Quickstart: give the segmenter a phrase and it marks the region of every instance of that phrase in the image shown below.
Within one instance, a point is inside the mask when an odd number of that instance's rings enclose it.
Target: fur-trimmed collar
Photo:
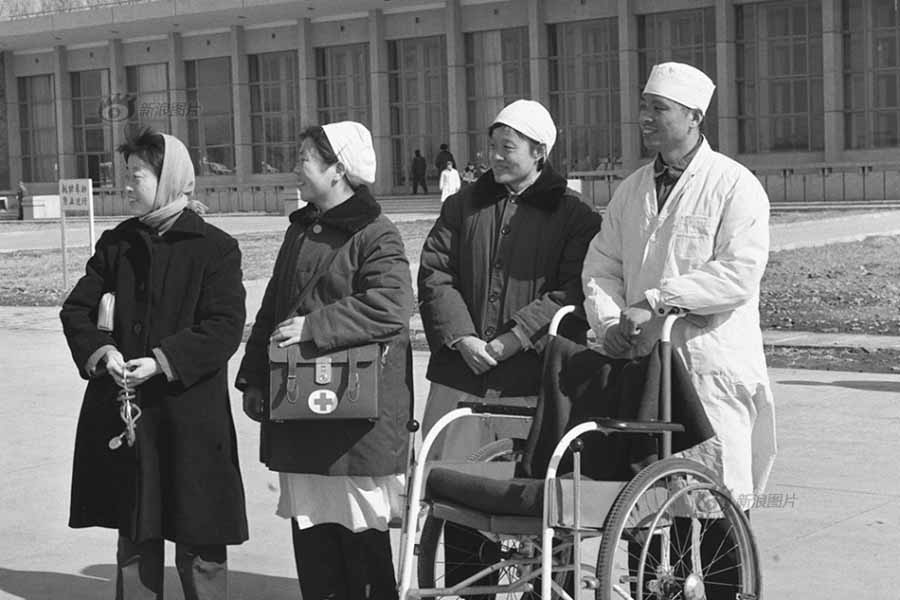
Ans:
[[[307,226],[316,222],[336,228],[351,234],[358,232],[376,219],[381,213],[381,207],[372,196],[366,186],[360,186],[355,189],[354,195],[340,204],[323,213],[316,207],[310,204],[291,213],[289,218],[291,222]]]
[[[551,212],[556,209],[567,188],[567,183],[566,179],[554,171],[548,162],[545,162],[539,176],[535,182],[518,195],[519,201]],[[473,197],[476,205],[487,206],[495,203],[509,195],[509,191],[506,186],[495,181],[493,175],[493,170],[488,170],[473,184]]]

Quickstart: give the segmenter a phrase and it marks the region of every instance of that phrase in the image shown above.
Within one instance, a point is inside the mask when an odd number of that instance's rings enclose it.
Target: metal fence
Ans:
[[[848,164],[844,165],[816,165],[797,167],[751,169],[763,185],[772,204],[783,205],[789,208],[816,208],[826,205],[858,204],[862,205],[900,203],[900,165],[870,165]],[[617,187],[630,172],[621,169],[617,170],[569,173],[569,178],[582,180],[582,195],[596,207],[603,207],[608,203]]]

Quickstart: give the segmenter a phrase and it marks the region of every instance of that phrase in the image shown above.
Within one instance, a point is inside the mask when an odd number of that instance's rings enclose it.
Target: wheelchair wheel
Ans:
[[[747,517],[712,470],[696,462],[680,458],[668,458],[652,464],[640,472],[621,492],[607,516],[597,562],[597,600],[676,600],[758,599],[761,593],[761,576],[757,551]]]

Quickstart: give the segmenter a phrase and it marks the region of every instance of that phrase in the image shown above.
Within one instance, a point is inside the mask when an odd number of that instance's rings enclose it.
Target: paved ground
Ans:
[[[754,509],[752,517],[763,566],[767,597],[780,599],[863,598],[870,600],[896,600],[897,594],[893,579],[896,550],[900,545],[900,483],[893,475],[900,450],[900,407],[900,376],[773,369],[771,375],[777,402],[780,452],[763,508]],[[0,327],[0,344],[8,362],[0,384],[0,475],[5,483],[0,490],[0,598],[87,600],[112,596],[115,533],[102,529],[71,530],[66,527],[73,436],[83,388],[58,331],[43,329],[13,329]],[[232,599],[283,600],[297,597],[288,526],[273,514],[277,495],[277,478],[256,461],[257,427],[241,414],[239,396],[232,395],[248,504],[252,540],[230,551]],[[417,398],[426,398],[428,385],[423,376],[425,354],[418,353],[415,366]],[[173,567],[167,570],[168,597],[181,597]],[[232,360],[232,374],[242,351]]]
[[[841,241],[855,241],[871,235],[891,235],[900,234],[900,210],[886,210],[811,221],[773,224],[771,228],[771,247],[773,251],[779,250],[822,245]],[[21,249],[60,248],[60,229],[58,223],[0,223],[0,253]],[[209,216],[208,221],[234,234],[284,231],[287,220],[282,216],[248,215],[236,214],[224,216]],[[67,245],[88,245],[88,231],[85,219],[70,222],[67,228]],[[393,213],[389,216],[396,221],[403,220],[433,219],[437,214],[433,212],[403,213]],[[106,218],[96,223],[96,237],[105,229],[114,227],[120,220]]]
[[[14,222],[0,223],[0,253],[26,249],[57,249],[61,247],[61,229],[58,221],[51,223],[18,223]],[[234,214],[236,215],[218,216],[214,215],[207,217],[207,221],[235,235],[250,233],[273,232],[283,232],[288,226],[287,217],[281,216]],[[66,223],[67,247],[88,246],[89,230],[85,218]],[[391,214],[393,221],[404,221],[434,219],[437,214],[433,213],[414,212],[414,213]],[[95,241],[105,230],[114,228],[123,218],[105,218],[95,223]]]

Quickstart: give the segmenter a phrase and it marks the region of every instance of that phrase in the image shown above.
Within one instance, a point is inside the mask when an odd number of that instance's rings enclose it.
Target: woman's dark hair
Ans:
[[[305,140],[309,139],[321,156],[325,164],[330,166],[339,162],[338,158],[323,128],[317,124],[306,128],[299,134],[299,143],[302,144]]]
[[[126,132],[126,140],[118,146],[117,151],[122,154],[126,162],[131,155],[135,155],[150,165],[157,178],[161,178],[165,149],[165,141],[162,135],[149,127],[138,129],[131,129]]]
[[[539,149],[543,144],[522,133],[516,129],[504,123],[497,122],[490,125],[488,133],[490,138],[493,132],[493,131],[501,127],[505,127],[511,130],[520,138],[528,142],[531,150],[533,152]],[[538,161],[537,168],[538,172],[542,170],[545,162],[545,157],[543,155]]]

